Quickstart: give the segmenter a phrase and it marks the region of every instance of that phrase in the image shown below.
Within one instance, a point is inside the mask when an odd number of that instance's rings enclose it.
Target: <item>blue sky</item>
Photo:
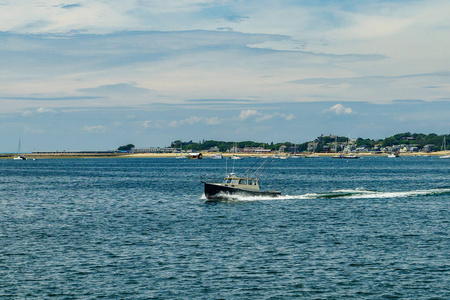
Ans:
[[[450,20],[447,15],[450,10],[450,2],[441,0],[355,1],[224,1],[203,0],[183,1],[101,0],[60,1],[0,0],[0,152],[15,152],[20,138],[23,152],[54,150],[105,150],[132,143],[139,147],[166,146],[177,139],[198,141],[204,139],[233,141],[250,140],[265,142],[304,142],[329,133],[352,137],[383,138],[400,132],[449,133],[450,87]]]

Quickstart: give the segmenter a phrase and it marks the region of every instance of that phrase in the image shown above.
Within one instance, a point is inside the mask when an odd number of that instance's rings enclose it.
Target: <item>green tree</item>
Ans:
[[[118,151],[129,151],[134,148],[136,147],[132,144],[127,144],[129,145],[120,146],[118,149]]]

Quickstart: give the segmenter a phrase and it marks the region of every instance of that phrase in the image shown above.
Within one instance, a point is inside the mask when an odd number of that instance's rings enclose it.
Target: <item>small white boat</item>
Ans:
[[[234,155],[230,158],[234,160],[240,160],[244,158],[236,155]]]
[[[387,156],[389,158],[394,158],[401,157],[396,153],[392,153]]]
[[[216,153],[218,154],[214,154],[209,157],[209,158],[214,159],[223,159],[223,157],[222,153]]]

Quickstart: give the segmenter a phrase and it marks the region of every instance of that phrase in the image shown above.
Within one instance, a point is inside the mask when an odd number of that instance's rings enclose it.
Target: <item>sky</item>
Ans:
[[[131,143],[140,148],[169,146],[173,140],[194,141],[211,140],[303,143],[324,134],[378,139],[402,132],[448,134],[450,130],[450,17],[450,0],[378,0],[368,1],[346,0],[280,0],[274,1],[254,0],[156,0],[58,0],[0,0],[0,153],[15,153],[21,140],[21,152],[44,151],[109,150]]]

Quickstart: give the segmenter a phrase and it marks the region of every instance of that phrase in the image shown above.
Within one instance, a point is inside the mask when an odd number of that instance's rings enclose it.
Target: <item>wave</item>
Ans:
[[[221,201],[259,201],[282,200],[297,200],[320,199],[371,199],[394,198],[403,198],[419,196],[429,196],[446,194],[450,194],[450,188],[440,188],[424,190],[404,191],[375,191],[360,189],[337,190],[329,192],[319,193],[308,193],[300,195],[284,195],[276,197],[260,196],[255,196],[233,195],[225,194],[221,195],[222,199]],[[200,199],[207,200],[204,193]]]

